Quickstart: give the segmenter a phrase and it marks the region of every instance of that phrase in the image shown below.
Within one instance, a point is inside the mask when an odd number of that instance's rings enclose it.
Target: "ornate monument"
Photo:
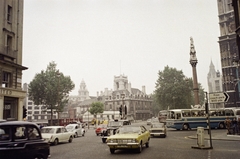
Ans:
[[[193,83],[194,99],[195,105],[199,105],[200,104],[199,101],[199,90],[198,86],[197,75],[196,66],[198,61],[196,55],[196,53],[193,42],[193,38],[191,36],[190,38],[190,63],[192,67],[193,79]]]

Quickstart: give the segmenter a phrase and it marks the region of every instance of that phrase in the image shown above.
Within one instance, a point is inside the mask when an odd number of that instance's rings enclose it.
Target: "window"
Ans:
[[[28,105],[33,105],[33,102],[28,102]]]
[[[12,48],[12,37],[8,35],[7,37],[7,41],[6,48],[7,54],[11,54]]]
[[[12,21],[12,7],[8,5],[7,12],[7,19],[8,23],[11,23]]]
[[[2,87],[11,87],[11,73],[7,72],[3,72],[2,81]]]

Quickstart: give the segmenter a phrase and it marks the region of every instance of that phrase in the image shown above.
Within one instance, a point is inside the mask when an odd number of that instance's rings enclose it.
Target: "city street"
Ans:
[[[89,128],[84,137],[75,138],[72,143],[68,143],[60,144],[56,146],[51,146],[51,159],[91,159],[95,158],[102,159],[112,159],[110,158],[119,159],[126,158],[130,159],[149,158],[179,159],[192,159],[196,158],[207,159],[216,159],[235,158],[239,158],[239,151],[240,143],[238,139],[238,141],[216,140],[212,140],[213,149],[203,150],[190,148],[197,145],[197,140],[188,138],[188,136],[196,135],[196,130],[187,131],[183,131],[169,130],[166,138],[151,138],[149,148],[144,148],[140,154],[131,150],[116,150],[115,154],[111,154],[107,145],[101,142],[101,136],[96,136],[93,126]],[[224,133],[226,133],[226,130],[212,130],[212,136]],[[148,128],[145,121],[143,122],[133,123],[135,124],[140,124],[144,125]],[[206,140],[206,144],[208,143]]]

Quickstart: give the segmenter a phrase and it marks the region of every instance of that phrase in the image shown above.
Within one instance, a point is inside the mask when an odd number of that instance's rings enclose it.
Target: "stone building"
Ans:
[[[222,77],[218,69],[216,72],[215,67],[212,62],[212,60],[209,67],[209,71],[207,76],[208,84],[208,92],[210,93],[219,92],[223,92],[222,85]],[[216,103],[214,104],[210,104],[210,107],[213,108],[222,108],[224,107],[224,103]]]
[[[219,0],[217,1],[218,5],[218,11],[219,23],[220,31],[219,42],[221,61],[222,69],[222,73],[223,91],[227,93],[230,97],[228,101],[225,103],[225,107],[234,107],[238,105],[240,106],[240,100],[239,96],[235,96],[236,92],[239,92],[238,88],[236,88],[237,84],[237,79],[239,79],[239,72],[238,65],[237,65],[233,63],[239,60],[239,56],[237,50],[236,40],[235,25],[234,13],[232,5],[232,0]]]
[[[119,75],[121,76],[114,76],[114,90],[108,90],[106,87],[105,91],[98,95],[98,99],[101,99],[104,103],[104,110],[115,111],[119,112],[119,108],[122,106],[123,117],[130,117],[135,119],[136,120],[142,120],[147,119],[152,117],[152,103],[153,101],[150,95],[147,95],[146,92],[145,86],[142,86],[142,90],[140,90],[136,88],[132,88],[130,82],[128,82],[128,77],[123,75]]]
[[[26,96],[26,92],[22,90],[22,71],[27,69],[27,67],[22,66],[22,55],[23,21],[23,0],[1,0],[0,3],[0,46],[0,119],[6,119],[10,118],[14,120],[23,120],[23,100]]]

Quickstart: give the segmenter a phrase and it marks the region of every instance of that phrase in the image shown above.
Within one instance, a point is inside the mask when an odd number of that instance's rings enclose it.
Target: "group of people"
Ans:
[[[225,125],[227,129],[227,134],[231,134],[236,135],[240,133],[240,118],[238,118],[238,121],[236,117],[231,120],[231,118],[230,120],[228,116],[225,120]]]

